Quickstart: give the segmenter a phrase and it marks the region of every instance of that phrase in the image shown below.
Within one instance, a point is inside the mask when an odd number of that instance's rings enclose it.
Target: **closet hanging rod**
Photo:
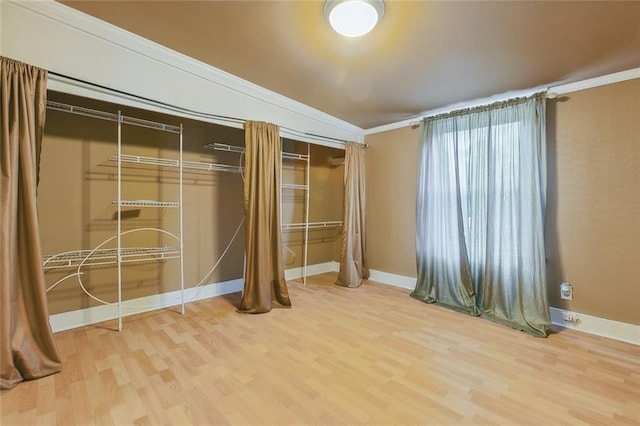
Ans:
[[[285,183],[281,184],[281,187],[285,189],[304,189],[304,190],[308,189],[308,185],[302,184],[283,184]]]
[[[148,208],[179,208],[180,204],[177,202],[166,202],[151,200],[121,200],[119,201],[112,201],[112,204],[116,205],[120,205],[120,207],[125,207]]]
[[[217,143],[210,144],[204,145],[204,148],[237,153],[244,154],[246,148],[237,146]],[[283,151],[281,154],[283,159],[302,160],[307,160],[309,156],[305,154],[300,154],[291,152],[287,152]]]
[[[157,171],[179,172],[181,163],[179,160],[140,156],[125,154],[121,154],[120,159],[123,167],[133,167],[137,169],[147,169]],[[243,167],[223,164],[197,162],[182,160],[183,173],[208,173],[218,171],[236,173],[242,173]],[[119,158],[117,154],[110,157],[105,165],[116,166]]]
[[[181,133],[181,129],[179,126],[175,126],[153,121],[136,118],[124,116],[122,116],[122,123],[127,124],[134,125],[142,127],[169,132],[179,134]]]
[[[117,122],[118,120],[118,115],[113,113],[95,110],[78,106],[75,106],[57,102],[51,101],[47,101],[46,106],[48,109],[80,115],[98,119]]]
[[[83,107],[51,101],[47,101],[46,105],[48,109],[99,119],[116,122],[118,121],[118,114],[111,113],[103,111],[95,110]],[[153,121],[125,116],[121,116],[122,123],[174,133],[180,134],[181,130],[179,126],[175,126]]]
[[[343,227],[343,221],[327,221],[325,222],[308,222],[294,223],[282,224],[281,226],[283,230],[299,230],[307,228],[311,229],[330,228]]]
[[[202,112],[179,106],[174,105],[164,102],[124,91],[88,81],[61,73],[49,70],[47,74],[57,77],[100,89],[116,94],[121,95],[171,110],[175,112],[183,113],[202,118],[215,119],[237,124],[243,124],[247,121],[246,119]],[[283,126],[279,126],[281,130],[293,136],[297,135],[310,138],[314,138],[321,142],[323,140],[329,143],[337,143],[344,147],[345,140],[343,139],[306,132]]]
[[[237,153],[244,154],[245,150],[245,148],[240,146],[231,145],[219,143],[212,143],[214,144],[209,144],[202,146],[206,149],[212,149],[222,151],[233,152]]]
[[[309,157],[308,155],[302,154],[293,153],[289,152],[284,152],[283,150],[282,155],[282,159],[301,160],[306,161]]]

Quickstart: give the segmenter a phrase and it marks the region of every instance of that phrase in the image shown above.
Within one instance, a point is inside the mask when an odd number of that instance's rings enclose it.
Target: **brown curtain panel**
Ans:
[[[244,292],[238,311],[245,313],[267,313],[273,308],[289,308],[291,304],[284,275],[284,263],[282,254],[280,214],[280,196],[281,144],[278,126],[269,123],[248,121],[245,125],[245,143],[246,147],[244,193],[246,228],[246,262]]]
[[[61,363],[54,344],[52,332],[49,323],[39,233],[36,198],[39,156],[45,117],[47,71],[6,58],[0,57],[1,126],[0,157],[1,164],[0,185],[1,204],[0,211],[0,344],[0,391],[10,389],[23,380],[40,378],[60,371]]]
[[[345,169],[344,182],[345,186],[344,203],[344,220],[342,238],[340,270],[336,284],[347,287],[359,287],[363,281],[369,278],[366,256],[365,221],[365,176],[364,145],[348,141],[345,145]]]

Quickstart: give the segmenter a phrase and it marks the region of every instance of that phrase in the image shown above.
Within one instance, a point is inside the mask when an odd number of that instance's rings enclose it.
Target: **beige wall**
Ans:
[[[548,103],[548,148],[549,184],[546,233],[550,305],[591,315],[634,324],[640,324],[640,278],[638,274],[638,263],[640,259],[640,78],[629,81],[571,93]],[[564,279],[574,286],[574,301],[559,300],[559,285]]]
[[[630,81],[572,93],[548,103],[548,195],[546,235],[550,305],[590,315],[640,325],[640,282],[637,265],[640,258],[640,79]],[[415,278],[415,196],[418,130],[404,128],[367,136],[367,233],[370,268]],[[574,301],[559,301],[559,285],[564,279],[574,285]]]
[[[369,146],[366,151],[366,185],[367,253],[370,269],[412,277],[416,277],[415,254],[415,194],[419,130],[413,130],[409,127],[367,136],[365,141]]]

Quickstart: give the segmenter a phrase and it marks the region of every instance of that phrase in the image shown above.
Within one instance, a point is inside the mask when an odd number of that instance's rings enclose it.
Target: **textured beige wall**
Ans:
[[[369,146],[366,151],[366,184],[367,252],[370,270],[371,269],[412,277],[416,277],[415,254],[415,196],[419,130],[413,130],[408,127],[367,136],[365,141]]]
[[[549,184],[546,233],[550,305],[609,319],[640,325],[640,277],[638,273],[638,263],[640,259],[640,79],[619,83],[567,94],[557,100],[548,102],[548,132]],[[574,286],[574,301],[561,301],[559,297],[559,285],[564,279]]]
[[[92,249],[116,233],[116,211],[111,202],[117,198],[116,167],[104,165],[107,158],[117,152],[117,128],[116,123],[48,110],[42,154],[38,202],[43,254],[49,255],[71,250]],[[192,287],[202,279],[221,255],[243,217],[242,180],[239,174],[219,172],[211,175],[185,173],[183,189],[185,287]],[[202,149],[204,144],[215,142],[244,145],[243,130],[234,129],[86,100],[50,92],[49,99],[116,113],[121,108],[126,115],[172,124],[184,123],[184,160],[238,164],[239,155]],[[123,298],[127,299],[179,289],[179,260],[125,266],[123,274]],[[146,199],[177,202],[179,188],[175,174],[123,169],[123,199]],[[123,125],[123,153],[128,154],[178,159],[178,135]],[[68,278],[47,294],[50,313],[57,313],[92,306],[98,304],[82,292],[76,278]],[[111,266],[83,268],[83,280],[92,294],[109,302],[117,300],[117,268]],[[137,210],[123,221],[123,230],[152,226],[179,234],[177,209],[153,210]],[[242,277],[244,242],[244,226],[224,259],[204,283],[218,282]],[[155,232],[140,232],[123,237],[123,244],[135,246],[153,246],[176,245],[176,240]],[[73,270],[50,271],[45,274],[49,286]],[[104,247],[114,247],[115,241]]]
[[[569,94],[548,103],[548,197],[546,230],[549,298],[551,306],[627,323],[640,324],[640,282],[637,265],[640,259],[640,79]],[[367,136],[367,233],[370,268],[415,278],[415,196],[418,130],[404,128]],[[559,285],[564,279],[574,285],[574,300],[569,302],[559,300]]]

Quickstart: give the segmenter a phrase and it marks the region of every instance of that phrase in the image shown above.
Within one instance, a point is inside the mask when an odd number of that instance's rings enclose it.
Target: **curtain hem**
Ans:
[[[429,300],[429,298],[423,298],[411,292],[410,297],[415,299],[424,303],[437,305],[448,309],[454,311],[466,314],[470,316],[477,317],[481,317],[482,315],[479,310],[475,309],[468,309],[460,306],[448,304],[433,300]]]
[[[482,318],[501,325],[509,327],[513,329],[521,331],[534,337],[542,338],[546,338],[550,334],[550,330],[551,324],[541,324],[540,328],[532,327],[526,327],[516,321],[512,321],[498,318],[489,314],[483,313],[479,316]]]

